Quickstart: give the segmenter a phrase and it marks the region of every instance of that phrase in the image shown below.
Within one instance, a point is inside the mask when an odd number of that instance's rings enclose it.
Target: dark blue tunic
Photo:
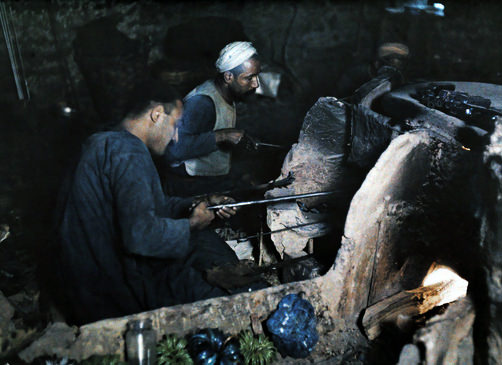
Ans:
[[[90,137],[84,146],[82,154],[66,193],[59,227],[61,276],[75,322],[83,323],[113,316],[119,316],[174,304],[197,300],[224,294],[220,289],[212,287],[203,280],[201,270],[216,264],[225,257],[232,262],[236,255],[212,232],[197,232],[191,235],[187,215],[191,200],[165,196],[162,190],[159,177],[147,147],[140,139],[126,131],[98,133]],[[216,259],[212,260],[205,248],[213,252]],[[225,254],[216,253],[221,248]]]
[[[214,131],[216,116],[215,105],[209,96],[203,95],[196,95],[185,101],[183,114],[178,124],[178,142],[172,141],[167,148],[164,156],[166,164],[179,165],[175,167],[168,167],[166,173],[169,177],[165,184],[166,190],[171,194],[178,196],[195,196],[210,193],[232,190],[234,185],[232,173],[226,176],[199,176],[193,177],[188,175],[182,162],[189,159],[204,156],[217,150]]]
[[[213,130],[216,122],[216,113],[214,104],[209,96],[201,95],[196,95],[185,101],[183,113],[178,125],[178,142],[172,141],[168,146],[165,153],[166,159],[170,162],[181,162],[190,159],[206,155],[217,150],[214,132]]]

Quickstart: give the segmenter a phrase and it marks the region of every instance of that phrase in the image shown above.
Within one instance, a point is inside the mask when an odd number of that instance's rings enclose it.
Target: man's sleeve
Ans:
[[[160,258],[182,258],[188,254],[190,232],[188,219],[174,219],[162,217],[160,210],[164,209],[165,197],[156,186],[160,183],[155,171],[152,162],[140,154],[131,153],[118,156],[114,163],[111,179],[112,189],[117,211],[117,217],[122,235],[125,250],[130,253],[144,256]]]
[[[168,217],[175,218],[187,217],[188,213],[194,199],[190,197],[186,198],[165,196],[165,204],[161,214]]]
[[[178,142],[172,141],[166,149],[165,157],[168,162],[180,162],[189,159],[207,155],[217,150],[215,136],[213,130],[216,119],[215,105],[209,96],[197,95],[190,98],[185,102],[183,114],[178,127]]]

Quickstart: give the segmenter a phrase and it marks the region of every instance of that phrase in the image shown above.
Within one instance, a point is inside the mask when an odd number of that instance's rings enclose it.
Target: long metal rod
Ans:
[[[7,20],[5,4],[2,2],[0,2],[0,17],[2,25],[2,29],[6,43],[7,50],[8,52],[9,58],[14,75],[15,80],[16,82],[16,69],[15,62],[13,58],[12,44],[11,44],[10,40],[10,36],[7,24],[8,18]]]
[[[285,149],[288,147],[284,146],[275,144],[266,143],[262,142],[255,142],[255,146],[258,147],[260,146],[269,147],[281,149]]]
[[[12,11],[10,13],[11,15],[9,16],[5,3],[3,3],[3,8],[4,14],[6,21],[7,30],[9,35],[9,41],[13,55],[13,60],[15,65],[17,80],[19,84],[20,89],[22,90],[22,85],[20,77],[20,69],[18,60],[19,54],[15,42],[14,43],[15,36],[13,36],[14,31],[13,30],[13,22]],[[11,8],[8,9],[13,10]],[[23,96],[24,98],[24,91]]]
[[[19,59],[19,63],[20,74],[24,83],[24,91],[26,94],[26,98],[30,101],[31,97],[27,80],[25,73],[24,67],[23,56],[22,58],[21,48],[19,45],[18,37],[16,27],[14,21],[12,24],[12,30],[13,28],[15,42],[16,52]],[[12,8],[10,8],[10,13],[11,19],[14,19]]]
[[[326,192],[317,192],[301,194],[291,195],[272,198],[260,200],[256,200],[248,201],[233,203],[222,204],[210,206],[206,207],[210,210],[215,210],[220,209],[226,207],[237,207],[253,205],[284,201],[294,200],[304,198],[314,197],[331,195],[335,193],[334,191],[328,191]]]
[[[325,222],[315,221],[317,222],[304,223],[293,226],[284,227],[284,228],[268,232],[265,232],[257,234],[239,238],[235,240],[239,243],[247,241],[251,239],[257,238],[261,236],[265,236],[286,231],[311,225],[319,224],[323,224]]]
[[[19,70],[14,44],[12,40],[11,28],[7,11],[6,5],[2,1],[1,5],[3,26],[4,35],[5,37],[10,59],[17,91],[18,93],[18,98],[22,101],[24,98],[24,94],[21,83],[19,74]]]
[[[8,21],[7,12],[4,2],[0,2],[0,18],[2,25],[2,31],[3,31],[8,53],[14,78],[19,99],[22,100],[24,99],[24,95],[21,84],[19,78],[19,74],[17,68],[17,64],[16,57],[14,53]]]
[[[482,110],[490,112],[492,112],[498,115],[502,115],[502,111],[497,110],[495,109],[484,107],[482,106],[469,103],[465,102],[467,103],[462,103],[462,104],[472,108],[476,108]]]
[[[295,179],[292,173],[293,172],[289,172],[287,177],[279,180],[275,180],[268,183],[261,184],[247,187],[230,190],[215,192],[216,193],[198,195],[193,197],[192,199],[206,198],[209,195],[226,195],[233,196],[239,194],[249,193],[261,190],[270,190],[274,188],[283,187],[290,185]]]

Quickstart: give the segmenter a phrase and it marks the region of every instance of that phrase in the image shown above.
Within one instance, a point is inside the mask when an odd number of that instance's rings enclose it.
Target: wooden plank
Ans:
[[[424,313],[430,310],[439,304],[443,299],[445,295],[456,284],[452,281],[448,281],[428,286],[421,287],[411,290],[400,292],[377,303],[367,308],[364,312],[362,323],[365,333],[370,340],[376,339],[381,332],[382,325],[391,324],[398,325],[399,318],[406,317],[410,318]]]

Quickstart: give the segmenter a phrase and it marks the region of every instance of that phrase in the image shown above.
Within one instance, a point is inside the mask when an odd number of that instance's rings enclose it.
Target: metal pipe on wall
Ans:
[[[17,34],[11,20],[7,12],[7,8],[4,2],[0,2],[0,21],[2,28],[12,70],[18,96],[19,100],[30,100],[30,95],[28,85],[24,75],[22,59],[19,46],[17,39]],[[12,19],[12,10],[10,17]]]

